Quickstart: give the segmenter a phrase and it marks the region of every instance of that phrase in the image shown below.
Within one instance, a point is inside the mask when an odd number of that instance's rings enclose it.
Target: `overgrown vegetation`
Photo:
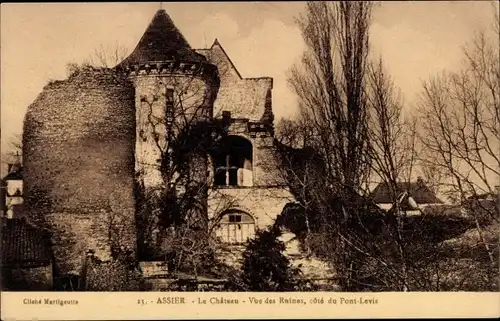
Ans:
[[[422,119],[426,120],[427,130],[417,135],[418,126],[414,118],[402,116],[403,103],[398,91],[384,67],[382,58],[373,63],[369,54],[369,33],[372,3],[342,2],[309,2],[299,21],[306,47],[302,62],[292,68],[289,81],[298,98],[299,112],[297,119],[284,122],[276,129],[282,172],[297,200],[297,205],[281,220],[301,238],[306,250],[328,261],[336,270],[343,291],[427,291],[472,289],[489,291],[498,290],[498,243],[487,241],[482,230],[498,221],[498,201],[488,208],[493,215],[491,220],[478,219],[479,212],[484,212],[484,202],[466,198],[471,195],[481,198],[480,192],[495,195],[492,178],[500,166],[492,148],[499,144],[498,131],[493,130],[498,124],[498,89],[500,85],[498,60],[483,36],[476,42],[473,52],[466,52],[468,66],[465,72],[451,76],[451,82],[432,82],[424,87],[424,105]],[[442,215],[431,213],[415,216],[408,215],[403,204],[408,195],[398,190],[398,182],[411,180],[418,167],[440,181],[433,184],[435,190],[448,184],[458,197],[458,205],[463,211]],[[379,209],[368,196],[370,179],[375,177],[389,186],[392,208],[387,211]],[[459,240],[475,229],[478,235],[473,247],[482,248],[480,256],[474,251],[467,254],[450,246],[451,240]],[[462,116],[456,113],[455,103],[465,108]],[[423,157],[418,157],[420,148],[426,151]],[[478,269],[473,273],[467,273],[467,267]],[[485,258],[488,265],[478,268]],[[459,278],[459,271],[467,277]],[[474,129],[472,135],[465,134]]]
[[[283,253],[285,246],[278,238],[280,234],[278,227],[273,227],[267,230],[258,231],[256,235],[255,239],[250,240],[243,254],[242,278],[242,282],[246,289],[253,292],[290,291],[294,290],[299,273],[298,271],[291,267],[288,259]]]

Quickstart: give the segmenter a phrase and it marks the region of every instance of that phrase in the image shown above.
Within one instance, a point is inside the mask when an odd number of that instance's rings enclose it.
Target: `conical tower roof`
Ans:
[[[207,61],[205,57],[195,52],[175,25],[164,9],[159,9],[156,13],[139,42],[133,52],[124,60],[118,66],[144,64],[154,62],[169,61],[173,60],[180,61],[185,61],[202,62]]]

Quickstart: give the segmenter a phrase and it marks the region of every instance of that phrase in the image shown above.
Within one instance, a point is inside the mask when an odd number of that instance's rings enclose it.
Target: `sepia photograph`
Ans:
[[[497,1],[347,1],[265,2],[49,3],[4,3],[1,7],[1,292],[29,292],[27,305],[37,304],[34,292],[280,292],[279,304],[302,303],[293,293],[313,292],[364,293],[363,298],[339,298],[339,304],[377,304],[372,292],[499,292],[500,146],[500,25]],[[219,294],[209,298],[209,303],[232,304],[231,299]],[[185,298],[165,295],[163,303],[181,304]]]

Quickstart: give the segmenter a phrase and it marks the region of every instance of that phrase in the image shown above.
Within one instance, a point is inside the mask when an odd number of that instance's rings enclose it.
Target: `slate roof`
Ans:
[[[2,225],[1,264],[5,266],[21,265],[22,266],[45,266],[50,263],[52,257],[49,237],[47,233],[40,229],[28,224],[24,219],[8,219],[2,218]]]
[[[419,179],[415,182],[399,182],[397,185],[397,194],[400,194],[404,192],[409,192],[409,196],[413,198],[417,204],[432,204],[443,203],[432,191],[423,181]],[[375,203],[392,203],[389,187],[386,183],[380,183],[373,191],[370,196]]]
[[[156,13],[139,42],[132,53],[117,66],[141,64],[145,64],[149,62],[157,62],[174,60],[178,61],[205,62],[206,58],[202,55],[195,52],[175,25],[164,9],[160,9]]]
[[[220,43],[217,38],[216,38],[210,48],[206,49],[194,49],[196,52],[202,55],[207,58],[211,53],[211,52],[215,46],[219,47],[222,52],[226,58],[230,65],[237,75],[239,79],[243,79],[243,78],[236,67],[227,53]]]
[[[220,43],[217,38],[216,38],[210,48],[194,49],[193,50],[197,53],[203,56],[208,59],[214,49],[215,46],[219,47],[225,57],[225,58],[238,77],[239,79],[246,80],[264,80],[262,79],[274,81],[272,77],[265,76],[263,77],[242,77],[240,73],[233,62],[230,57]],[[218,64],[215,62],[211,62],[216,64]]]
[[[13,164],[9,172],[3,179],[4,181],[11,180],[22,180],[23,176],[23,167],[19,164]]]
[[[435,216],[439,215],[458,216],[462,215],[464,209],[459,205],[447,205],[442,204],[438,205],[430,205],[426,207],[423,209],[423,213],[429,215],[435,215]]]

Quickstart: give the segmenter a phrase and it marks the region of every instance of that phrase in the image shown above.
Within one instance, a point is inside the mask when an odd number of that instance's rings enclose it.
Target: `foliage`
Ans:
[[[498,111],[498,67],[498,55],[482,36],[475,42],[471,51],[466,51],[466,71],[453,74],[443,82],[437,81],[425,83],[421,118],[425,128],[424,135],[418,136],[415,118],[403,116],[403,100],[380,59],[377,64],[368,60],[371,5],[341,1],[336,3],[308,2],[305,13],[297,19],[307,46],[302,61],[292,68],[289,82],[298,97],[299,109],[298,119],[285,121],[276,130],[280,157],[281,172],[297,201],[293,209],[287,209],[280,223],[298,235],[307,250],[328,261],[336,271],[343,291],[424,291],[448,288],[442,276],[452,270],[445,263],[453,253],[445,242],[469,230],[477,230],[491,266],[489,275],[495,274],[494,253],[497,247],[485,242],[481,231],[485,225],[498,220],[498,206],[488,207],[465,197],[480,192],[494,194],[491,178],[498,169],[496,153],[492,149],[498,142]],[[468,217],[452,214],[411,216],[401,209],[402,196],[397,189],[398,181],[409,181],[417,165],[423,165],[426,175],[433,180],[444,179],[450,189],[460,192],[459,203],[468,213]],[[366,195],[370,175],[374,176],[389,186],[393,208],[388,211],[380,210]],[[493,219],[485,220],[482,213],[488,211],[493,213]],[[436,191],[439,187],[434,180],[431,188]],[[425,152],[419,156],[421,144]]]
[[[85,287],[85,291],[137,291],[141,289],[142,283],[142,276],[136,260],[130,252],[123,252],[110,261],[103,262],[92,255],[88,255],[83,275]]]
[[[249,291],[290,291],[294,290],[294,281],[298,276],[298,271],[291,267],[289,261],[283,253],[285,247],[284,243],[278,240],[280,233],[279,228],[273,227],[267,230],[262,230],[257,232],[255,239],[250,240],[243,254],[243,261],[241,281],[242,285]]]
[[[177,134],[170,138],[168,151],[164,152],[160,168],[165,175],[164,180],[169,183],[156,189],[146,189],[139,179],[136,185],[137,217],[141,257],[149,259],[159,255],[168,261],[172,271],[190,270],[196,273],[200,268],[204,271],[211,261],[207,259],[213,256],[212,250],[208,246],[207,221],[204,202],[208,193],[208,186],[206,182],[200,179],[199,175],[206,175],[205,171],[198,173],[192,169],[195,157],[199,162],[206,162],[203,155],[209,154],[216,147],[219,140],[226,135],[226,125],[223,120],[198,121],[186,124]],[[159,253],[158,248],[162,249]]]

